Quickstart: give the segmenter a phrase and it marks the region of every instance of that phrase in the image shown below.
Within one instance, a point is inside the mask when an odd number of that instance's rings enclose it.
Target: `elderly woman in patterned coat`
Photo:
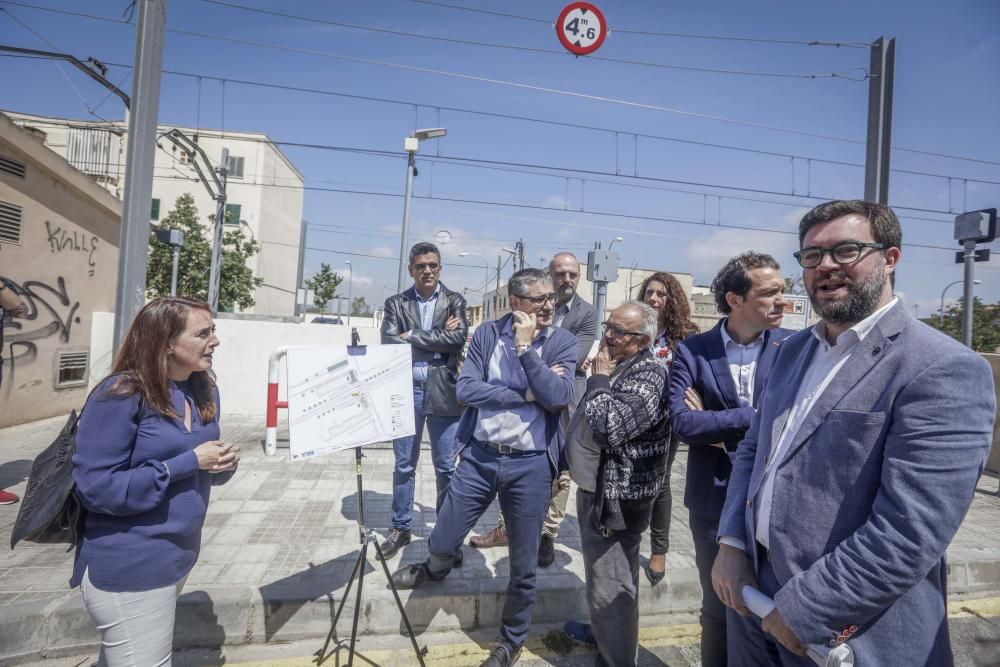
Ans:
[[[605,325],[605,332],[588,381],[587,391],[568,428],[566,452],[572,480],[579,486],[576,498],[591,624],[567,623],[566,632],[572,637],[596,644],[605,665],[635,667],[638,647],[638,601],[639,549],[643,533],[649,524],[653,504],[664,482],[671,437],[666,397],[667,369],[655,359],[650,347],[656,335],[657,312],[642,302],[630,301],[614,310]]]

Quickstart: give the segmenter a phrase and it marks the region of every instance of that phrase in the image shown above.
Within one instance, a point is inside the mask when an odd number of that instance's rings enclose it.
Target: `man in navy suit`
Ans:
[[[848,640],[858,664],[885,667],[947,666],[952,664],[947,617],[945,553],[970,504],[991,443],[996,407],[991,369],[986,361],[954,340],[914,319],[893,293],[893,278],[901,256],[902,233],[895,213],[886,206],[860,201],[832,201],[817,206],[800,221],[798,259],[813,307],[823,320],[782,342],[755,419],[737,451],[719,533],[722,544],[713,571],[713,585],[729,611],[730,658],[733,665],[813,665],[805,656],[807,647],[820,651]],[[750,618],[742,596],[743,585],[753,585],[774,600],[776,607],[759,622]]]
[[[757,405],[763,381],[777,349],[777,343],[792,332],[779,328],[785,303],[783,299],[784,283],[778,263],[769,255],[753,252],[746,252],[729,260],[714,279],[712,286],[718,310],[726,315],[712,330],[680,341],[672,361],[669,394],[673,431],[689,447],[685,496],[703,594],[700,614],[702,662],[706,667],[724,667],[727,663],[726,640],[726,609],[712,588],[711,569],[718,550],[717,533],[731,468],[730,457],[749,427]]]

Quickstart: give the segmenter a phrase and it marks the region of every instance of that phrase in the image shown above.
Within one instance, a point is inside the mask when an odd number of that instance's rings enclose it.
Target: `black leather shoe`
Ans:
[[[521,647],[514,649],[502,642],[495,646],[489,657],[479,665],[482,667],[510,667],[516,664],[519,659],[521,652]]]
[[[396,571],[392,576],[392,582],[397,590],[406,590],[413,589],[423,584],[428,581],[440,581],[444,579],[446,575],[435,576],[428,569],[426,563],[419,563],[406,566]]]
[[[665,576],[665,570],[661,571],[652,570],[648,565],[643,569],[647,579],[652,586],[656,586]]]
[[[555,558],[554,549],[554,540],[552,537],[542,534],[538,551],[538,567],[547,567],[553,563]]]
[[[410,543],[411,539],[411,533],[394,528],[389,531],[387,539],[379,546],[383,557],[386,560],[390,559],[397,554],[402,547]]]
[[[461,546],[456,550],[452,566],[455,567],[461,567],[464,561],[464,555]]]

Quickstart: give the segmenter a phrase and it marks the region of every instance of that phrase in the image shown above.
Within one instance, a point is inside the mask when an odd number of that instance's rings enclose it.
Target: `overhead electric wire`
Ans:
[[[862,145],[867,144],[863,140],[832,136],[753,123],[713,116],[649,105],[644,107],[639,103],[626,103],[630,105],[705,118],[777,131],[794,133],[813,137]],[[129,22],[113,18],[63,10],[12,0],[0,0],[0,4],[5,4],[54,13],[113,23],[120,25],[130,25]],[[167,31],[253,46],[310,54],[309,51],[286,47],[252,42],[230,38],[167,28]],[[892,150],[909,152],[951,159],[961,160],[1000,166],[1000,162],[904,147],[894,146]],[[319,52],[313,54],[364,62],[370,62],[362,59]],[[445,108],[430,104],[422,104],[428,108]],[[470,75],[455,75],[464,78],[477,78]],[[405,68],[412,67],[403,65],[392,65]],[[528,87],[527,84],[510,84]],[[376,64],[383,64],[378,61],[370,61]],[[633,132],[622,132],[626,134],[637,134]],[[612,103],[616,100],[606,99]],[[534,119],[541,123],[546,121]],[[568,92],[572,95],[583,95]]]
[[[775,39],[771,38],[757,38],[717,35],[636,30],[608,26],[609,32],[627,34],[681,38],[749,42],[790,45],[825,46],[843,48],[868,48],[869,44],[862,42]],[[554,25],[555,20],[535,17],[531,17],[469,7],[431,0],[409,0],[416,3],[464,11],[491,15],[525,21]]]
[[[676,218],[670,218],[615,212],[604,210],[573,209],[567,210],[562,208],[537,204],[515,203],[492,200],[412,194],[413,200],[428,200],[530,209],[612,217],[636,220],[642,222],[663,222],[694,225],[707,228],[722,228],[773,233],[785,235],[798,235],[797,231],[714,222]],[[313,186],[288,186],[260,184],[259,187],[270,187],[287,189],[295,187],[302,190],[347,194],[400,198],[404,195],[397,192],[383,192]],[[903,247],[915,247],[953,252],[956,248],[914,243],[906,243]],[[584,228],[588,226],[569,223],[552,223]],[[158,179],[177,180],[174,176],[157,176]],[[656,234],[634,230],[621,230],[650,235]]]
[[[269,88],[382,103],[425,108],[542,124],[664,141],[777,157],[859,168],[865,168],[863,163],[737,146],[647,133],[546,119],[465,108],[429,104],[405,100],[361,95],[328,90],[217,76],[172,70],[163,70],[164,74],[192,78],[227,82],[233,84]],[[892,172],[948,178],[1000,185],[1000,182],[955,175],[938,174],[893,168]],[[112,62],[104,62],[110,66],[131,69],[131,65]],[[290,142],[283,142],[287,145],[296,145],[307,147],[322,145]],[[979,161],[974,158],[940,155],[960,160]]]
[[[287,46],[185,30],[166,28],[167,32],[246,46],[328,58],[350,62],[380,66],[496,85],[548,93],[568,97],[668,113],[801,136],[805,136],[849,143],[864,144],[864,141],[792,128],[730,118],[723,116],[690,111],[630,100],[619,99],[556,88],[444,70],[321,51]],[[49,11],[53,10],[8,0],[3,1],[11,4]],[[118,23],[122,22],[104,17],[94,17],[99,19]]]
[[[200,0],[204,3],[242,11],[369,32],[471,46],[511,50],[573,58],[578,56],[565,50],[550,49],[526,46],[478,41],[355,24],[248,6],[222,0]],[[721,74],[805,79],[838,78],[861,83],[870,77],[866,67],[854,67],[839,72],[815,74],[737,70],[679,65],[593,55],[586,55],[589,60],[657,68]],[[847,74],[860,70],[864,74],[859,78]]]

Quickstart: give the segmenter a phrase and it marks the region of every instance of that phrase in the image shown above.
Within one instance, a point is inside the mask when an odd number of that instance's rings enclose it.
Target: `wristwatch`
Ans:
[[[529,351],[531,348],[530,344],[521,344],[516,346],[516,352],[518,356],[520,356],[525,353]]]

